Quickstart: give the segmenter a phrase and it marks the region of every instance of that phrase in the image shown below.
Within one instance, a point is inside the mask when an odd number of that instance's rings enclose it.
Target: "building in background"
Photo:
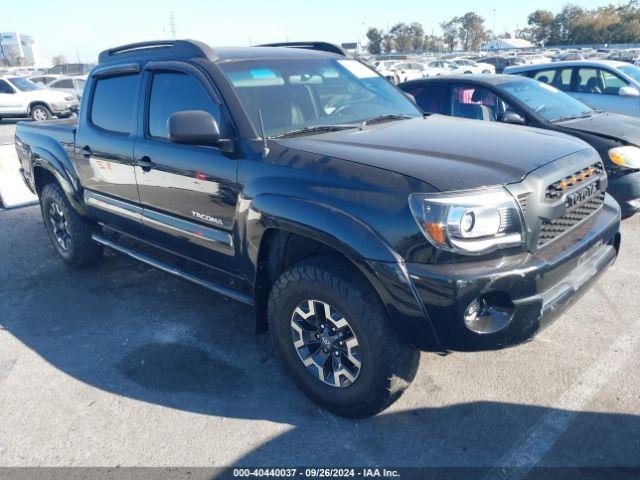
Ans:
[[[0,61],[11,66],[32,65],[39,66],[41,62],[38,46],[35,40],[32,36],[13,32],[0,32]]]
[[[535,45],[527,40],[514,38],[496,38],[479,48],[484,51],[510,50],[521,49],[530,49],[535,47]]]

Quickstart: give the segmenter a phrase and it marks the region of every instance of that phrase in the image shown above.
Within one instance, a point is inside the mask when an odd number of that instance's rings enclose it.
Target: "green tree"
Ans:
[[[52,58],[52,64],[55,65],[65,64],[68,63],[66,58],[64,55],[60,54],[55,56]]]
[[[413,45],[411,31],[409,25],[401,22],[392,27],[389,32],[393,37],[396,51],[405,53],[412,52]]]
[[[381,31],[374,27],[370,27],[367,32],[366,35],[369,41],[368,45],[368,49],[369,53],[374,54],[378,54],[382,53],[383,36]]]
[[[458,28],[460,24],[460,20],[459,17],[455,17],[450,20],[446,22],[441,22],[440,26],[443,32],[443,40],[446,47],[449,52],[453,51],[457,44],[458,34]]]
[[[411,37],[412,47],[412,51],[417,52],[422,52],[424,49],[424,39],[425,35],[423,25],[417,22],[412,22],[409,26],[409,33]]]
[[[555,15],[551,12],[547,10],[536,10],[528,16],[528,24],[531,28],[530,31],[531,35],[530,39],[537,43],[548,43],[555,31]]]
[[[458,32],[462,48],[466,51],[473,50],[478,50],[483,43],[488,39],[484,24],[484,19],[475,12],[468,12],[459,18],[459,23]]]

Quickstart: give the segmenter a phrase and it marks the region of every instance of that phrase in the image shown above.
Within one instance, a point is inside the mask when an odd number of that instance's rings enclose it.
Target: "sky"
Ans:
[[[43,63],[49,63],[54,55],[63,54],[70,61],[95,61],[100,50],[123,44],[147,40],[172,38],[169,23],[170,12],[174,12],[177,38],[191,38],[203,41],[212,46],[244,46],[262,43],[291,40],[322,40],[337,43],[362,41],[369,26],[385,29],[400,21],[408,23],[415,21],[422,23],[426,33],[440,34],[439,22],[474,10],[485,18],[485,26],[491,30],[494,23],[496,32],[511,31],[526,24],[527,14],[536,9],[546,9],[557,12],[565,2],[561,0],[538,0],[534,3],[510,0],[502,0],[430,2],[423,0],[367,0],[322,0],[314,2],[305,0],[102,0],[4,0],[0,15],[0,32],[17,32],[34,36],[38,43]],[[574,0],[570,2],[589,8],[593,8],[610,3],[605,0]]]

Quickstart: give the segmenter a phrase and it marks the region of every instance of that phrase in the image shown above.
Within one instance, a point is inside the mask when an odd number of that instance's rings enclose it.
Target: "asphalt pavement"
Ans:
[[[116,254],[108,254],[97,268],[72,270],[58,259],[44,231],[38,206],[0,211],[0,466],[141,466],[316,465],[520,467],[541,466],[640,466],[640,353],[638,300],[640,244],[640,216],[624,222],[622,251],[618,260],[582,300],[530,343],[498,352],[456,353],[443,357],[424,353],[416,380],[401,399],[388,410],[371,419],[356,422],[336,417],[311,404],[283,372],[267,336],[253,336],[250,309]]]
[[[9,119],[4,119],[0,120],[0,145],[9,143],[13,143],[15,131],[15,126],[17,122],[25,119],[15,119],[11,118]]]

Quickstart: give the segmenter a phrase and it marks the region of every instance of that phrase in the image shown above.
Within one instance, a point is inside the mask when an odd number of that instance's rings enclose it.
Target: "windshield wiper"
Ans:
[[[582,118],[587,118],[598,112],[593,110],[589,110],[575,115],[567,115],[558,117],[550,121],[553,123],[570,120]]]
[[[386,121],[399,120],[415,118],[411,116],[406,114],[385,114],[387,115],[382,115],[368,119],[363,122],[364,125],[368,125],[382,122]]]
[[[292,130],[281,133],[272,137],[273,138],[283,138],[300,135],[328,132],[337,131],[354,128],[360,128],[362,124],[335,124],[333,125],[316,125]]]

